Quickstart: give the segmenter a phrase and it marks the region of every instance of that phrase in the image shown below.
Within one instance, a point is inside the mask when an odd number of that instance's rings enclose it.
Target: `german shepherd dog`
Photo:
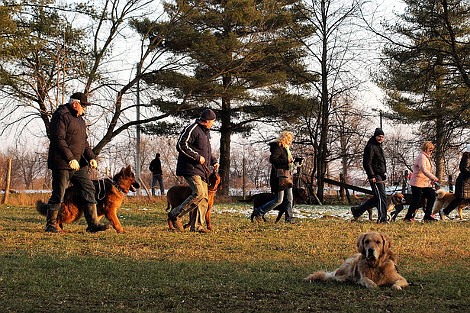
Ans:
[[[108,178],[103,180],[92,180],[95,187],[95,197],[97,201],[97,215],[100,220],[104,215],[109,221],[114,229],[119,233],[123,233],[124,231],[117,216],[117,212],[120,207],[125,196],[130,191],[136,191],[140,186],[136,181],[135,176],[130,165],[123,168],[114,176],[112,180]],[[70,185],[65,192],[64,199],[59,210],[58,219],[58,223],[61,229],[63,229],[63,224],[71,223],[79,220],[82,215],[86,205],[76,187]],[[36,210],[42,215],[46,216],[48,205],[41,201],[36,202]]]
[[[171,209],[179,205],[187,198],[192,194],[191,188],[187,185],[175,185],[170,188],[167,192],[167,207],[166,211],[170,211]],[[217,171],[212,171],[208,179],[208,208],[206,212],[205,218],[208,230],[212,230],[211,217],[211,210],[213,206],[214,202],[214,198],[219,186],[221,182],[221,177]],[[189,217],[190,219],[188,223],[184,225],[184,229],[190,227],[191,223],[195,221],[196,217],[196,210],[190,211]],[[169,220],[168,223],[170,230],[174,230],[175,228],[173,224]]]
[[[241,202],[253,202],[253,212],[250,217],[252,222],[254,218],[254,210],[257,208],[274,199],[276,195],[273,193],[259,193],[261,194],[256,194],[245,200],[238,200]],[[293,188],[293,205],[307,201],[308,197],[308,192],[303,188]],[[282,204],[273,209],[279,211],[275,221],[277,223],[287,211],[285,207]],[[265,223],[267,220],[263,214],[262,218]]]

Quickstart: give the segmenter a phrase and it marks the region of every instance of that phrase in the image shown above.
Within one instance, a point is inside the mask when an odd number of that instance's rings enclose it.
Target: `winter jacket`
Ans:
[[[288,187],[282,187],[282,190],[279,186],[279,179],[277,175],[277,169],[284,169],[289,170],[289,163],[287,150],[283,147],[277,142],[269,143],[271,155],[269,160],[272,165],[270,175],[270,184],[272,193],[276,193],[279,191],[288,189]]]
[[[156,158],[152,160],[149,166],[149,170],[151,171],[153,175],[161,175],[162,173],[161,162],[159,158]]]
[[[368,141],[364,149],[363,160],[363,167],[366,172],[368,179],[374,178],[379,174],[384,180],[386,177],[386,163],[384,153],[381,144],[378,143],[375,137],[371,137]]]
[[[76,116],[76,111],[67,105],[60,105],[52,116],[49,128],[50,134],[50,143],[48,155],[48,168],[54,170],[70,170],[69,162],[74,159],[79,161],[81,167],[87,166],[89,161],[96,158],[88,143],[86,134],[87,128],[84,118]]]
[[[455,191],[455,195],[460,198],[466,199],[470,199],[470,152],[465,152],[463,155],[459,165],[460,172],[456,180]]]
[[[180,135],[176,147],[177,151],[179,152],[177,162],[176,174],[179,176],[200,176],[203,180],[207,182],[209,173],[205,169],[199,162],[201,156],[205,158],[206,162],[205,165],[208,166],[216,164],[217,162],[216,158],[212,156],[210,140],[210,130],[196,120],[194,123],[186,127]]]
[[[434,171],[432,163],[429,155],[422,151],[418,156],[415,161],[413,167],[413,171],[409,183],[412,186],[423,188],[428,187],[433,187],[433,181],[438,181],[438,179],[433,173]]]

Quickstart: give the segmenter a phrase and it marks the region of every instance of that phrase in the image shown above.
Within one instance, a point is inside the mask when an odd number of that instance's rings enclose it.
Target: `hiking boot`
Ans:
[[[59,233],[63,232],[57,220],[58,220],[58,216],[60,205],[61,204],[55,204],[51,205],[47,204],[46,223],[45,232],[58,233]]]
[[[207,229],[203,228],[200,228],[195,231],[195,232],[203,234],[210,233],[211,231]]]
[[[109,227],[109,225],[106,225],[100,224],[99,219],[97,215],[97,209],[96,204],[90,203],[88,203],[85,208],[84,210],[84,214],[88,227],[86,228],[86,232],[93,233],[94,233],[107,230]]]
[[[172,225],[173,226],[173,230],[181,232],[184,232],[184,227],[180,218],[176,217],[172,217],[171,212],[169,213],[168,214],[168,224],[170,225],[170,229]]]
[[[408,218],[410,219],[406,218],[405,217],[404,222],[411,223],[415,222],[415,219],[413,218]]]
[[[86,228],[86,232],[93,233],[94,233],[107,230],[108,228],[109,230],[109,225],[105,225],[100,224],[96,225],[89,226]]]

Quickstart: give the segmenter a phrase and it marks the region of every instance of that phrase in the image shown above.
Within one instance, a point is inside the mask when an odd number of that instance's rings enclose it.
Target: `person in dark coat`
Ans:
[[[466,150],[463,154],[459,164],[459,168],[460,172],[456,180],[455,187],[455,197],[443,211],[443,215],[441,215],[441,219],[445,220],[448,215],[464,201],[470,199],[470,144],[468,144]]]
[[[270,178],[271,191],[277,195],[274,199],[255,209],[252,215],[257,222],[262,221],[262,215],[282,204],[286,205],[286,222],[294,223],[292,206],[293,206],[293,187],[292,183],[284,186],[280,186],[280,179],[278,174],[278,170],[286,170],[290,173],[294,167],[294,160],[289,148],[293,140],[293,134],[287,130],[281,133],[276,141],[269,143],[271,155],[269,160],[272,165],[271,167]]]
[[[59,210],[64,197],[65,191],[71,182],[80,189],[83,200],[88,204],[84,213],[88,226],[86,230],[89,232],[95,232],[107,230],[108,225],[101,225],[98,221],[94,186],[88,175],[88,165],[97,169],[97,164],[96,157],[89,145],[86,132],[87,128],[85,121],[82,117],[86,108],[91,103],[87,102],[87,97],[84,93],[78,92],[73,94],[67,104],[59,106],[52,116],[49,128],[49,135],[50,143],[48,155],[48,168],[52,170],[52,193],[48,203],[45,231],[56,233],[62,231],[57,223],[57,219]]]
[[[193,210],[197,209],[195,222],[190,226],[190,231],[204,233],[209,231],[205,227],[205,215],[208,208],[208,186],[207,184],[210,173],[209,166],[213,166],[215,171],[219,168],[219,164],[216,159],[212,154],[210,139],[210,130],[214,123],[216,118],[215,112],[206,108],[195,122],[185,128],[179,136],[176,148],[179,153],[177,161],[176,175],[183,177],[192,190],[192,194],[178,206],[174,207],[168,214],[168,224],[175,226],[177,231],[185,231],[180,218]]]
[[[354,220],[361,216],[365,211],[374,207],[378,207],[378,218],[377,223],[387,223],[387,203],[385,187],[386,175],[386,162],[382,146],[384,139],[384,131],[380,128],[376,128],[373,136],[368,141],[364,150],[363,159],[363,166],[372,189],[373,197],[357,207],[352,207],[351,209]]]
[[[152,160],[149,166],[149,169],[152,173],[152,181],[151,183],[152,195],[155,196],[155,191],[157,182],[159,183],[161,195],[164,195],[164,189],[161,164],[160,158],[160,154],[156,153],[155,159]]]

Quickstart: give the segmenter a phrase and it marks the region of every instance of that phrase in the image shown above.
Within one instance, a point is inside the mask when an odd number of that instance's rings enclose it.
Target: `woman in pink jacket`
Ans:
[[[406,221],[410,222],[414,221],[414,217],[416,212],[419,207],[423,206],[423,200],[426,200],[424,212],[425,212],[424,219],[425,222],[430,221],[437,221],[431,214],[436,195],[433,185],[435,182],[439,182],[439,179],[433,174],[434,170],[431,155],[433,152],[435,147],[432,142],[426,141],[421,146],[421,151],[414,163],[413,170],[409,184],[411,185],[412,195],[412,202],[404,219]]]

